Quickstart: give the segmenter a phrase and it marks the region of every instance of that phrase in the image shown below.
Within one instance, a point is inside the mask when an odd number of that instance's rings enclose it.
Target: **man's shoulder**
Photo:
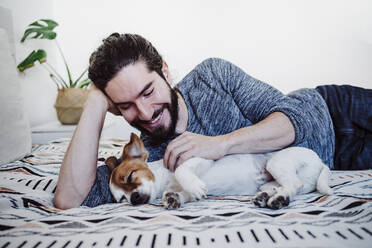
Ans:
[[[194,68],[196,69],[209,70],[212,68],[219,68],[223,67],[227,65],[231,65],[231,62],[228,61],[221,58],[213,57],[205,59]]]
[[[181,92],[186,91],[190,89],[190,87],[197,87],[201,84],[208,84],[209,87],[223,82],[223,79],[221,82],[221,78],[228,67],[229,69],[231,64],[229,61],[219,58],[215,57],[211,57],[203,60],[177,84],[177,88],[181,90]]]
[[[319,101],[323,101],[324,100],[321,96],[318,91],[313,88],[303,88],[296,90],[289,93],[288,94],[291,98],[302,99],[306,101],[310,99]]]
[[[216,69],[219,69],[226,66],[226,65],[230,65],[233,64],[228,61],[221,58],[214,57],[210,57],[210,58],[205,59],[195,66],[194,69],[185,77],[186,79],[188,75],[194,73],[192,72],[203,73],[208,73],[212,72]]]

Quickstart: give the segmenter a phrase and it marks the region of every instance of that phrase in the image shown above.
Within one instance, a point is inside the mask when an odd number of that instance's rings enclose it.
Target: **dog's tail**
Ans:
[[[323,167],[319,175],[317,182],[317,189],[320,193],[328,195],[332,195],[333,193],[333,191],[329,186],[328,182],[330,173],[331,173],[329,167],[323,164]]]

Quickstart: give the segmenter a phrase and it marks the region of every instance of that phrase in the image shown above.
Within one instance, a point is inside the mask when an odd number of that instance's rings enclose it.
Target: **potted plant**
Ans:
[[[83,106],[89,92],[87,88],[91,82],[87,77],[83,79],[83,78],[87,71],[86,68],[77,79],[73,80],[66,60],[61,48],[56,40],[57,34],[53,29],[58,26],[58,23],[50,19],[42,19],[29,24],[20,42],[23,43],[28,39],[45,39],[54,40],[55,43],[62,58],[67,72],[67,80],[60,75],[51,64],[46,61],[47,53],[41,49],[32,51],[17,67],[20,72],[22,72],[27,69],[34,66],[37,61],[48,72],[51,79],[55,84],[58,90],[58,93],[55,105],[58,119],[62,124],[75,124],[79,121],[83,108]]]

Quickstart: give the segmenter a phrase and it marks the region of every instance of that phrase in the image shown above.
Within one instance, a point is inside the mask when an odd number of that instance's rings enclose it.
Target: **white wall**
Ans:
[[[103,1],[96,0],[82,1],[71,0],[57,1],[19,1],[3,0],[0,5],[10,5],[15,12],[16,40],[20,40],[21,34],[20,29],[35,19],[53,16],[60,25],[57,29],[60,43],[70,64],[73,73],[76,77],[86,66],[90,54],[100,43],[103,38],[113,32],[130,33],[138,33],[150,40],[164,57],[170,67],[175,83],[179,80],[198,63],[207,57],[222,57],[235,63],[253,76],[269,83],[285,92],[304,87],[313,87],[319,84],[352,84],[364,87],[372,88],[372,2],[368,0],[314,0],[310,1],[300,0],[256,0],[203,0],[168,0],[146,1],[142,0],[120,1],[109,0]],[[32,125],[55,117],[53,106],[47,105],[55,95],[52,83],[40,72],[30,70],[34,79],[39,77],[41,82],[23,82]],[[59,61],[58,67],[62,70],[64,65]],[[17,53],[22,49],[17,46]],[[34,86],[38,83],[44,86]]]
[[[312,87],[319,83],[352,83],[367,87],[372,85],[372,18],[372,1],[319,0],[307,1],[302,0],[282,1],[275,0],[271,1],[263,0],[256,1],[198,0],[179,1],[169,0],[146,1],[142,0],[132,1],[74,1],[55,1],[56,18],[64,25],[60,27],[63,44],[71,57],[78,55],[82,58],[87,57],[103,38],[114,31],[138,33],[151,40],[168,62],[177,81],[203,59],[212,56],[223,57],[236,63],[248,73],[272,84],[285,92],[302,87]],[[73,61],[75,67],[83,68],[87,61],[81,59]]]
[[[46,50],[48,55],[47,59],[52,64],[56,64],[56,51],[53,43],[48,40],[30,40],[21,45],[20,41],[27,26],[31,23],[41,18],[54,18],[54,5],[53,1],[43,0],[0,0],[0,6],[11,10],[13,17],[13,29],[16,52],[16,65],[20,62],[33,50],[42,48]],[[56,120],[56,115],[53,106],[57,92],[53,83],[50,79],[47,72],[40,67],[40,65],[36,65],[35,67],[28,70],[23,73],[19,73],[24,99],[25,107],[32,126],[37,125],[50,120]]]

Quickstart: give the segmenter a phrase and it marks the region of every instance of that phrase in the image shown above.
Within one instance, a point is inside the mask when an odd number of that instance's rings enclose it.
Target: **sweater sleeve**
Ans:
[[[94,184],[91,189],[87,196],[81,205],[82,206],[95,207],[103,204],[110,203],[114,202],[113,196],[111,194],[109,186],[109,178],[110,172],[107,166],[106,165],[102,165],[97,168],[96,178]]]
[[[174,139],[177,135],[176,135],[172,137],[167,141],[161,144],[159,144],[155,145],[151,143],[151,138],[143,134],[141,134],[141,139],[145,147],[145,148],[149,154],[149,156],[147,160],[147,162],[151,162],[163,159],[164,154],[168,144],[169,144],[170,141]]]
[[[270,114],[274,112],[281,112],[290,118],[295,130],[295,140],[293,145],[300,144],[309,137],[309,133],[312,133],[312,120],[307,111],[312,108],[311,103],[304,105],[301,99],[292,97],[284,94],[275,88],[246,74],[243,70],[233,64],[222,59],[214,58],[206,60],[199,65],[197,69],[204,82],[217,83],[221,90],[225,91],[231,96],[243,115],[253,123],[257,123],[265,118]]]

